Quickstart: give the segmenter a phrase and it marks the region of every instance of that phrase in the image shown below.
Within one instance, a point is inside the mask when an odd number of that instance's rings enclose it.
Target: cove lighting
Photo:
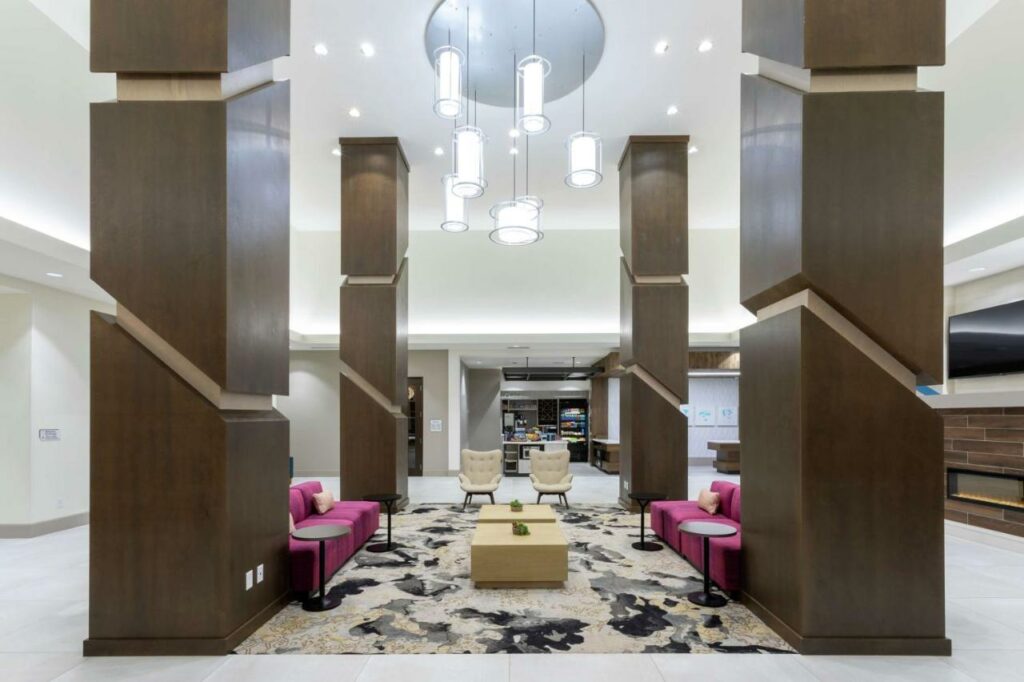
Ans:
[[[698,46],[698,52],[703,53],[710,52],[713,48],[713,42],[708,39],[704,39]]]
[[[375,54],[375,50],[374,46],[370,43],[364,42],[359,47],[361,54],[365,57],[373,57]]]
[[[669,44],[667,40],[663,40],[656,43],[655,48],[655,53],[661,55],[665,54],[669,49]]]
[[[319,56],[325,56],[328,54],[328,50],[327,46],[323,43],[316,43],[313,48],[314,53]]]
[[[352,107],[349,111],[348,113],[350,117],[354,118],[358,118],[362,115],[359,109],[355,107]]]

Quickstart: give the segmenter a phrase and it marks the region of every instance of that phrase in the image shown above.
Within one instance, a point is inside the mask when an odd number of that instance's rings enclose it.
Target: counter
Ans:
[[[528,449],[542,449],[546,451],[568,450],[568,442],[563,440],[555,440],[553,441],[502,441],[503,461],[503,474],[507,476],[527,476],[530,472],[530,461],[528,455]]]

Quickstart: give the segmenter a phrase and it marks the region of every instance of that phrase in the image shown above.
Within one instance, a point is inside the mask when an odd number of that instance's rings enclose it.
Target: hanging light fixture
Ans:
[[[487,185],[484,175],[484,144],[486,140],[482,130],[475,125],[469,125],[469,109],[467,101],[466,124],[455,129],[453,133],[453,145],[454,177],[451,184],[451,190],[454,195],[463,199],[474,199],[483,195]],[[468,87],[471,78],[470,65],[470,39],[469,35],[470,17],[470,8],[467,3],[466,70]],[[476,123],[476,94],[474,90],[473,103],[473,118]]]
[[[536,216],[531,226],[539,235],[538,239],[543,239],[544,233],[541,227],[541,215],[544,204],[543,200],[537,195],[531,195],[529,191],[530,162],[529,143],[529,137],[525,139],[526,153],[526,171],[525,194],[518,197],[519,201],[532,205],[537,209]]]
[[[466,216],[466,200],[453,192],[456,176],[453,172],[444,176],[442,180],[444,191],[444,219],[441,225],[443,231],[456,233],[468,231],[469,227]]]
[[[533,0],[533,53],[519,62],[517,70],[517,82],[519,114],[516,127],[527,135],[542,134],[550,128],[550,121],[544,114],[544,103],[545,81],[551,70],[551,65],[547,60],[537,54],[536,45],[536,0]]]
[[[599,135],[586,131],[585,107],[586,65],[586,55],[584,51],[582,58],[582,123],[580,132],[570,135],[566,141],[569,168],[565,181],[568,186],[575,188],[589,188],[598,185],[602,180],[602,141]]]
[[[512,200],[500,202],[491,208],[490,214],[494,222],[494,227],[489,236],[492,241],[502,246],[522,246],[532,244],[539,240],[541,236],[537,227],[539,223],[539,206],[516,195],[517,165],[518,154],[512,156],[513,162]],[[513,57],[514,79],[515,77],[515,55]],[[515,98],[515,89],[513,89],[513,101]],[[515,111],[513,106],[513,116]]]
[[[449,31],[449,44],[438,48],[435,52],[435,84],[434,111],[441,118],[454,120],[461,116],[463,107],[462,96],[462,68],[464,56],[460,50],[451,44]]]

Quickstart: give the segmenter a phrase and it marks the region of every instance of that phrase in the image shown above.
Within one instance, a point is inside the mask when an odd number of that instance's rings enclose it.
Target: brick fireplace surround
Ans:
[[[939,409],[944,420],[944,457],[946,470],[950,468],[982,472],[1024,474],[1024,407],[971,408]],[[1024,512],[946,498],[945,503],[945,519],[1024,537]]]

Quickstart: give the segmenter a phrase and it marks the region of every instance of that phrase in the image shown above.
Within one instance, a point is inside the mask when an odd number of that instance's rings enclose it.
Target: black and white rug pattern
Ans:
[[[395,542],[400,546],[392,553],[377,554],[360,551],[329,581],[329,590],[343,599],[338,609],[320,613],[305,612],[297,602],[287,606],[235,650],[241,654],[576,653],[788,653],[792,650],[746,608],[735,601],[718,610],[690,604],[685,595],[702,587],[701,575],[674,551],[640,552],[631,547],[639,532],[639,517],[612,506],[575,506],[567,511],[556,507],[563,532],[569,542],[569,579],[562,589],[475,589],[470,579],[470,543],[479,508],[442,505],[413,505],[393,518]]]

